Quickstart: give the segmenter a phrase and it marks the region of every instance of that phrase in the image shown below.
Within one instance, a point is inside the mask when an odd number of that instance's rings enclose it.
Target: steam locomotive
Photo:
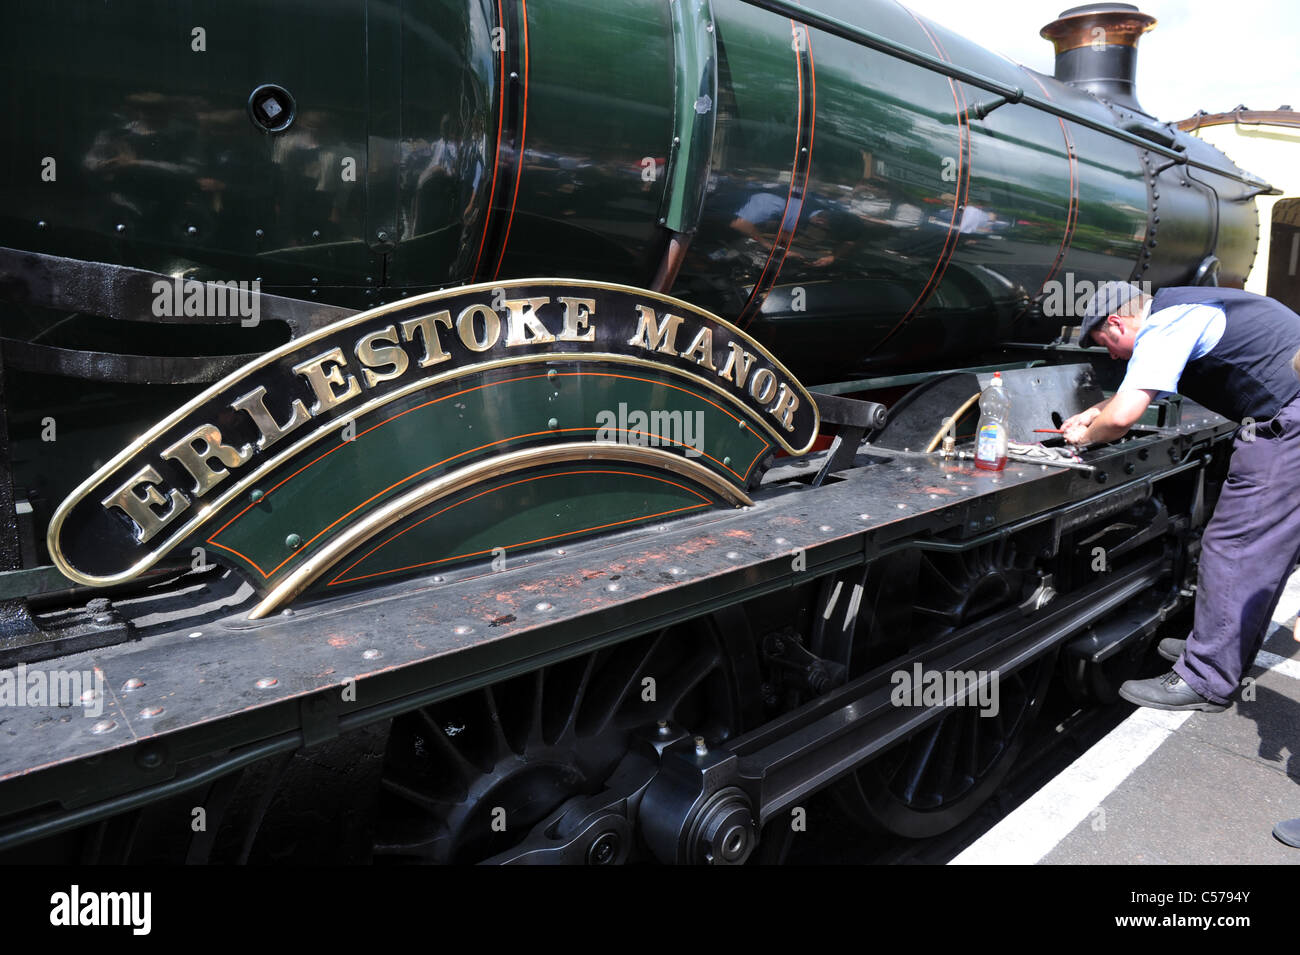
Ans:
[[[993,793],[1012,765],[1053,678],[1078,698],[1106,702],[1195,592],[1197,543],[1222,478],[1234,424],[1173,395],[1121,442],[986,473],[961,456],[980,387],[1001,370],[1019,442],[1099,400],[1117,370],[1068,339],[1073,311],[1097,281],[1242,285],[1260,234],[1253,198],[1272,190],[1206,143],[1146,114],[1134,95],[1137,40],[1155,21],[1123,2],[1072,8],[1042,30],[1057,51],[1055,77],[1012,64],[888,0],[622,0],[595,8],[569,0],[125,5],[61,2],[20,5],[2,66],[11,97],[0,132],[0,531],[0,852],[11,858],[275,860],[302,843],[397,862],[736,863],[779,856],[808,797],[827,788],[861,825],[917,839],[955,827]]]

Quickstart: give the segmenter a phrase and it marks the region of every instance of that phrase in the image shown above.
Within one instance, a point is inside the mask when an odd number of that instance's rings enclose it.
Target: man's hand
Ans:
[[[1062,432],[1064,440],[1069,444],[1076,445],[1085,443],[1085,435],[1088,427],[1100,414],[1100,408],[1092,407],[1064,421],[1062,425]]]
[[[1142,415],[1158,393],[1148,389],[1122,390],[1108,400],[1073,417],[1063,424],[1062,431],[1065,438],[1070,444],[1079,445],[1112,441],[1124,436]]]

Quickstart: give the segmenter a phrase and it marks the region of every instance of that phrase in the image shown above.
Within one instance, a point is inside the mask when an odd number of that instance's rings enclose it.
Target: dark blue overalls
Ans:
[[[1174,669],[1192,690],[1217,703],[1227,703],[1266,636],[1267,628],[1289,576],[1300,558],[1300,382],[1290,363],[1300,347],[1300,316],[1273,299],[1234,289],[1174,287],[1157,292],[1151,310],[1186,304],[1215,304],[1225,309],[1226,325],[1220,341],[1204,356],[1187,363],[1179,382],[1179,393],[1236,422],[1256,422],[1239,430],[1233,444],[1229,472],[1210,522],[1203,533],[1193,631]]]

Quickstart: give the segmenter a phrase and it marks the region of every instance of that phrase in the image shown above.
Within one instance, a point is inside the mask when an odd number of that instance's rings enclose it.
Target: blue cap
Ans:
[[[1127,303],[1141,294],[1142,290],[1134,283],[1122,281],[1108,281],[1100,284],[1084,309],[1080,326],[1079,344],[1087,344],[1093,331],[1107,320],[1109,316],[1116,313]]]

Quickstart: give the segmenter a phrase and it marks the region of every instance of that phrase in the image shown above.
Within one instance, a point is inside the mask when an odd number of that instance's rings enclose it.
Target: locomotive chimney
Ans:
[[[1055,76],[1058,80],[1092,93],[1102,99],[1144,113],[1135,96],[1137,44],[1141,35],[1156,26],[1155,18],[1139,11],[1138,7],[1125,3],[1096,3],[1067,9],[1040,31],[1041,36],[1052,41],[1055,48]]]

